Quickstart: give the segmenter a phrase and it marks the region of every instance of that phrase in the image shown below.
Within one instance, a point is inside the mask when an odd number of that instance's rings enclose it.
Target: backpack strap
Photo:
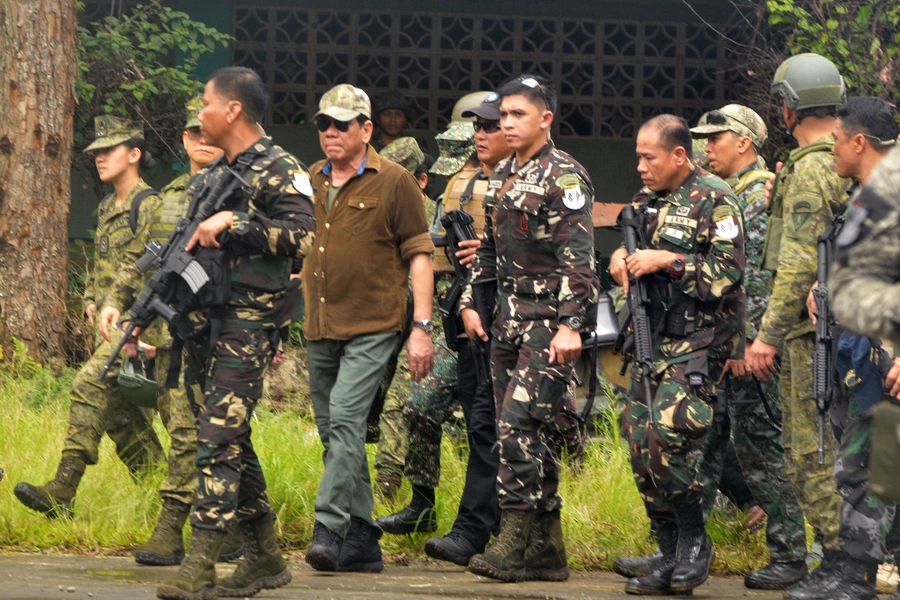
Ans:
[[[148,188],[137,193],[132,202],[129,217],[129,224],[133,234],[136,233],[140,207],[144,199],[150,196],[159,195],[158,191],[152,188]]]

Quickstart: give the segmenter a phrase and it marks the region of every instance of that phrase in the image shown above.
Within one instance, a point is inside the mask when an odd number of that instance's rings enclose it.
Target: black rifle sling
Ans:
[[[159,191],[149,188],[137,193],[132,202],[132,203],[129,215],[129,224],[133,234],[137,233],[137,227],[140,207],[144,199],[153,195],[159,195]]]

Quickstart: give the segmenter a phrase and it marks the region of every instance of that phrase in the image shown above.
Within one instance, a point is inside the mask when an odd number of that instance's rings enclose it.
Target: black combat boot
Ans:
[[[381,549],[379,543],[382,533],[379,528],[371,525],[360,519],[351,518],[350,528],[342,543],[337,571],[350,572],[370,572],[374,573],[381,572],[384,568]]]
[[[388,516],[377,519],[376,524],[384,531],[391,534],[429,533],[437,530],[437,521],[436,512],[434,507],[435,503],[434,488],[419,486],[414,486],[412,498],[409,505],[398,512]]]
[[[524,554],[532,524],[535,519],[537,511],[522,511],[504,510],[501,514],[500,534],[483,554],[477,554],[470,559],[468,566],[469,570],[476,574],[507,582],[519,582],[524,580],[525,576]]]
[[[678,541],[678,529],[676,523],[669,521],[660,521],[655,524],[655,535],[659,544],[661,558],[646,575],[629,579],[625,587],[625,593],[636,595],[670,595],[674,593],[670,585],[672,573],[676,565],[676,557]]]
[[[277,544],[274,526],[274,515],[267,514],[255,520],[232,525],[232,529],[239,531],[243,542],[243,556],[238,562],[233,574],[220,580],[218,584],[218,595],[224,597],[251,597],[263,589],[276,589],[286,585],[293,579]]]
[[[745,587],[753,589],[783,590],[803,580],[808,574],[808,569],[805,560],[791,562],[771,562],[761,569],[749,572],[745,577],[744,582]]]
[[[663,557],[662,551],[658,550],[650,554],[637,557],[623,557],[616,559],[613,565],[613,569],[617,574],[629,578],[645,576],[662,561]]]
[[[560,519],[560,509],[540,513],[533,521],[524,555],[526,580],[555,581],[566,581],[569,577],[569,572]]]
[[[676,505],[679,532],[676,557],[677,565],[673,571],[670,583],[672,589],[677,592],[687,592],[704,583],[708,577],[710,567],[714,559],[715,553],[711,542],[706,534],[702,508],[699,503],[683,505]]]
[[[313,538],[311,546],[308,552],[305,559],[308,564],[318,571],[336,571],[338,567],[338,563],[341,549],[342,538],[323,524],[316,521],[314,527]]]
[[[789,600],[877,600],[874,582],[866,580],[867,563],[863,563],[842,552],[838,552],[837,556],[833,556],[830,567],[830,576],[821,577],[813,584],[791,590],[784,596]]]
[[[448,561],[461,566],[467,566],[471,557],[484,551],[484,546],[476,547],[469,537],[457,531],[451,531],[443,537],[433,537],[428,539],[425,545],[425,551],[427,555],[435,559]]]
[[[160,583],[157,589],[157,597],[164,600],[216,600],[218,596],[216,585],[215,564],[226,534],[222,531],[198,528],[194,528],[189,553],[182,563],[178,572],[175,576]]]
[[[808,589],[815,589],[822,583],[835,577],[834,568],[843,555],[842,551],[833,551],[823,547],[823,559],[817,568],[805,578],[789,589],[792,593]],[[785,597],[789,596],[785,593]]]
[[[14,490],[15,497],[28,508],[42,513],[51,518],[71,515],[71,508],[77,489],[86,467],[85,461],[78,457],[64,455],[58,466],[56,477],[44,486],[35,486],[29,483],[22,482],[17,484]]]
[[[236,560],[241,557],[244,551],[244,543],[239,526],[235,523],[227,534],[218,558],[218,562],[228,562]]]
[[[182,502],[166,498],[163,503],[156,527],[148,541],[137,548],[135,554],[135,562],[139,564],[159,566],[168,566],[180,564],[184,557],[184,547],[182,530],[185,522],[191,511],[191,506]]]

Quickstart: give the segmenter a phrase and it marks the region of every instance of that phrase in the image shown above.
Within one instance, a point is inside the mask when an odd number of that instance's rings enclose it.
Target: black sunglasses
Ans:
[[[493,133],[500,131],[501,127],[500,123],[495,121],[485,122],[480,122],[476,121],[473,123],[473,127],[476,132],[484,130],[483,131],[488,134]]]
[[[349,131],[350,125],[355,119],[348,121],[343,121],[320,116],[315,118],[315,124],[319,132],[326,132],[331,127],[332,123],[338,131],[343,133]]]

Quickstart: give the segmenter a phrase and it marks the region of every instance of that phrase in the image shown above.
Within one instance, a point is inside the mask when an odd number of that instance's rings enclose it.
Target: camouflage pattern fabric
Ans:
[[[84,149],[85,153],[111,148],[132,139],[144,139],[142,128],[137,124],[129,120],[111,115],[95,116],[95,140]]]
[[[420,148],[416,139],[412,137],[401,137],[388,144],[379,150],[379,155],[400,165],[414,175],[416,167],[424,161],[424,154]]]
[[[450,176],[458,172],[476,151],[476,147],[474,139],[474,128],[471,122],[465,122],[452,125],[444,132],[435,137],[440,152],[439,156],[429,171],[431,173]]]
[[[173,499],[192,506],[196,497],[197,483],[196,457],[197,451],[197,419],[191,404],[185,391],[182,374],[179,387],[171,390],[163,385],[158,386],[158,408],[161,419],[170,437],[171,442],[167,457],[167,472],[159,490],[161,499]],[[163,377],[167,371],[170,360],[171,350],[157,350],[156,367],[157,378]]]
[[[562,317],[583,317],[588,304],[598,299],[599,283],[593,271],[593,230],[590,213],[594,192],[586,171],[570,156],[548,143],[527,163],[517,167],[514,156],[501,162],[492,175],[484,202],[487,214],[483,241],[474,258],[470,281],[496,276],[498,284],[497,312],[492,328],[491,356],[500,458],[498,479],[500,510],[553,510],[562,504],[557,494],[558,466],[554,454],[548,447],[546,430],[559,413],[575,372],[571,363],[549,365],[549,345]],[[470,284],[461,298],[460,307],[474,308]]]

